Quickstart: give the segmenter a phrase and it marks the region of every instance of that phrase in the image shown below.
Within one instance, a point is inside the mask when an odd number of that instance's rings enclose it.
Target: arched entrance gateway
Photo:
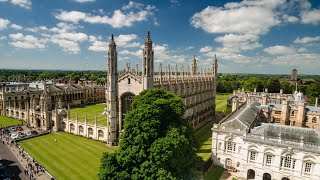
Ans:
[[[131,110],[131,105],[133,101],[134,96],[135,96],[134,94],[130,92],[125,92],[127,93],[123,93],[120,98],[121,98],[120,105],[120,116],[118,116],[122,119],[120,119],[120,123],[119,125],[121,131],[123,128],[123,123],[124,125],[123,121],[127,113],[127,112]]]
[[[263,176],[263,180],[271,180],[271,175],[268,173],[264,173]]]
[[[255,179],[255,171],[251,169],[250,168],[247,172],[247,178],[248,180],[251,179]]]

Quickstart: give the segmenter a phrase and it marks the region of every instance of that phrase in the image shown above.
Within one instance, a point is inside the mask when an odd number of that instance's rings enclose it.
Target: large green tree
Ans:
[[[192,173],[192,170],[200,165],[200,161],[196,154],[199,145],[195,139],[193,130],[188,124],[183,115],[185,110],[181,98],[175,95],[171,92],[166,92],[162,89],[150,89],[144,91],[134,98],[132,105],[132,110],[127,113],[124,122],[124,130],[122,134],[118,151],[113,154],[104,153],[101,162],[99,174],[99,179],[188,179]]]
[[[273,77],[269,78],[266,82],[267,88],[268,88],[268,92],[273,93],[279,93],[280,89],[280,83],[279,78],[275,77]]]
[[[258,93],[259,92],[263,91],[263,83],[261,79],[262,78],[252,77],[250,78],[244,82],[244,89],[247,91],[253,91],[255,87],[256,88],[257,88]]]

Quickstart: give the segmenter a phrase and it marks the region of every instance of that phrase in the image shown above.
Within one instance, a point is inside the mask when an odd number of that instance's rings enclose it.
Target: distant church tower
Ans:
[[[291,81],[292,81],[296,82],[298,78],[298,70],[297,69],[293,69],[291,73]]]
[[[154,66],[154,52],[152,48],[152,41],[150,36],[150,32],[148,30],[147,35],[147,39],[145,40],[143,52],[142,72],[142,82],[143,80],[142,87],[143,87],[142,90],[143,90],[154,87],[153,86],[153,82]]]
[[[108,72],[107,77],[108,75],[107,82],[107,98],[108,118],[108,129],[109,133],[108,138],[108,144],[113,144],[117,142],[118,136],[117,138],[118,117],[118,83],[117,62],[117,56],[116,45],[114,40],[114,36],[112,35],[109,43],[108,60]]]

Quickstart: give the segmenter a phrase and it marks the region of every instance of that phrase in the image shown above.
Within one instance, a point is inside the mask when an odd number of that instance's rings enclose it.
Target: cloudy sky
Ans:
[[[216,53],[219,63],[219,72],[236,73],[290,73],[292,68],[297,68],[301,74],[320,74],[320,0],[252,0],[234,1],[212,0],[148,0],[144,1],[94,0],[0,0],[0,68],[31,69],[59,69],[82,70],[105,70],[107,65],[106,59],[107,45],[111,34],[115,34],[118,53],[119,66],[121,70],[128,61],[132,66],[141,62],[142,46],[145,39],[147,30],[150,30],[154,46],[156,68],[161,64],[177,64],[186,66],[191,63],[192,56],[196,55],[200,67],[206,68]]]

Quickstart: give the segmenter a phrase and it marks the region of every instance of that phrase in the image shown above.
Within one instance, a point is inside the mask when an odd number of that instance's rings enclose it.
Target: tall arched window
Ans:
[[[281,162],[280,166],[286,168],[294,169],[295,168],[295,164],[296,160],[292,158],[293,157],[289,154],[285,154],[287,155],[281,157]]]
[[[233,140],[229,139],[225,141],[225,148],[224,149],[228,151],[235,151],[236,147],[236,143],[235,143],[231,141]]]

